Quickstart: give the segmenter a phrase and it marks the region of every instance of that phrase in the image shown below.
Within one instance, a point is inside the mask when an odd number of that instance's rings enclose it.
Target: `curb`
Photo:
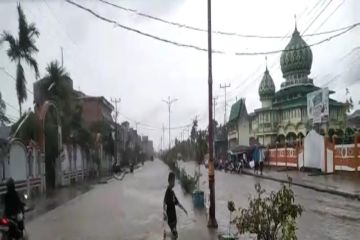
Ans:
[[[291,184],[297,186],[313,190],[315,191],[327,193],[344,197],[360,201],[360,195],[352,193],[335,190],[323,188],[311,185],[301,183],[294,181],[293,180]],[[256,175],[252,173],[247,171],[243,171],[243,175],[244,174],[265,179],[279,182],[284,183],[290,183],[288,180],[277,178],[269,176],[260,175]]]
[[[115,174],[113,174],[113,178],[119,181],[122,181],[127,173],[128,172],[124,172],[119,176],[118,176]]]

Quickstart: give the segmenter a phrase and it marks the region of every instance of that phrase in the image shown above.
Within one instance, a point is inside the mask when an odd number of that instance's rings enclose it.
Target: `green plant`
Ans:
[[[197,183],[199,179],[198,175],[197,175],[193,177],[187,174],[185,170],[186,169],[181,169],[180,174],[180,182],[182,187],[186,193],[191,193],[195,190]]]
[[[255,184],[256,193],[256,197],[249,199],[249,208],[239,208],[239,215],[231,222],[235,224],[240,234],[247,232],[249,232],[257,235],[257,240],[273,240],[277,239],[296,240],[296,218],[302,214],[302,207],[294,203],[294,193],[291,188],[291,179],[289,185],[283,185],[279,191],[277,192],[272,191],[268,196],[264,196],[265,190],[261,188],[260,184]]]
[[[6,106],[5,102],[2,98],[1,91],[0,93],[0,125],[2,125],[6,123],[10,123],[10,121],[8,117],[6,115]]]
[[[4,41],[8,42],[9,46],[7,54],[11,61],[17,63],[16,78],[16,89],[19,106],[19,112],[21,118],[22,112],[21,104],[27,99],[26,81],[25,74],[22,64],[23,60],[33,69],[35,73],[35,77],[38,78],[39,76],[38,66],[36,61],[32,56],[38,52],[38,50],[35,44],[35,40],[40,34],[34,23],[28,24],[24,13],[19,2],[17,7],[18,15],[18,36],[17,38],[12,35],[8,32],[4,31],[0,42]]]

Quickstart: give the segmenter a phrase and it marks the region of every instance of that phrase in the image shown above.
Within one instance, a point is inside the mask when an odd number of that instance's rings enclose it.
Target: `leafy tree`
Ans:
[[[1,91],[0,94],[0,125],[3,125],[11,122],[10,121],[6,116],[5,111],[6,113],[6,105],[3,99],[2,98]]]
[[[112,136],[112,130],[109,124],[103,121],[99,122],[97,122],[93,124],[90,128],[90,131],[95,134],[100,133],[102,137],[102,142],[104,151],[111,155],[115,154],[114,153],[114,142]]]
[[[351,97],[347,98],[349,99],[346,99],[345,104],[345,108],[347,113],[348,113],[352,112],[350,111],[353,110],[354,106],[353,101]]]
[[[13,135],[23,121],[22,127],[19,130],[14,137],[16,138],[20,138],[21,139],[27,144],[30,140],[39,141],[40,137],[40,129],[41,127],[37,117],[34,112],[30,112],[28,115],[24,115],[15,123],[11,126],[11,129],[10,134]]]
[[[54,101],[60,116],[60,119],[62,127],[63,137],[66,142],[70,136],[72,131],[71,126],[72,121],[73,117],[73,114],[77,114],[80,110],[78,109],[74,109],[74,100],[72,97],[72,91],[70,83],[71,79],[68,73],[64,67],[62,67],[56,60],[49,63],[46,68],[46,74],[43,79],[44,79],[44,83],[42,86],[42,90],[45,94],[46,99]],[[80,125],[81,121],[78,122]]]
[[[38,78],[39,74],[37,62],[33,56],[33,55],[39,51],[35,44],[35,39],[39,36],[39,32],[36,27],[34,23],[28,24],[24,13],[19,2],[17,7],[18,15],[19,15],[18,20],[19,25],[18,28],[18,36],[17,38],[12,35],[8,32],[4,31],[0,41],[7,41],[9,45],[9,49],[7,50],[7,54],[11,61],[17,63],[16,78],[16,89],[19,106],[20,118],[22,114],[22,103],[27,99],[26,84],[26,80],[24,70],[22,64],[23,60],[33,69],[35,73],[35,77]]]
[[[260,184],[255,184],[256,193],[256,197],[249,199],[249,208],[239,208],[240,214],[231,222],[235,224],[240,234],[248,232],[256,234],[258,240],[273,240],[277,239],[296,240],[296,218],[301,215],[303,208],[299,205],[295,204],[294,193],[291,188],[291,183],[288,185],[283,185],[278,192],[271,192],[269,196],[264,196],[265,190],[261,188]]]
[[[195,143],[196,142],[197,132],[198,123],[197,119],[195,119],[193,120],[193,124],[192,126],[190,138],[191,138],[192,143]]]

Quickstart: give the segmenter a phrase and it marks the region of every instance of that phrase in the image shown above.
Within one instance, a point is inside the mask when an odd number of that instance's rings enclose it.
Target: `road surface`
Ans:
[[[152,239],[157,240],[162,239],[163,234],[162,217],[162,202],[167,183],[168,168],[160,161],[156,160],[152,162],[148,162],[134,173],[126,176],[123,181],[112,180],[107,184],[98,185],[91,190],[29,222],[27,226],[31,239],[41,240],[56,239],[72,240],[79,239],[118,239],[133,240]],[[298,222],[298,239],[360,239],[360,202],[302,188],[294,187],[297,201],[304,206],[305,210]],[[222,172],[216,172],[216,210],[219,227],[219,232],[226,230],[228,219],[227,200],[234,200],[237,206],[247,207],[249,195],[254,193],[254,184],[259,181],[263,187],[269,191],[278,189],[280,184],[272,181],[260,179],[250,176],[229,174]],[[217,235],[206,228],[206,212],[193,210],[190,196],[183,194],[178,184],[174,189],[179,199],[189,211],[189,217],[178,210],[178,223],[179,239],[217,239]],[[202,166],[202,174],[201,185],[207,192],[206,171]],[[187,162],[186,166],[187,170],[193,172],[194,168],[193,164]]]

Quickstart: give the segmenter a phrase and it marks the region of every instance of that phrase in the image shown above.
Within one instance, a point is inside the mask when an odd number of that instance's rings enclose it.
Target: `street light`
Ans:
[[[177,98],[171,99],[169,95],[168,98],[168,100],[161,100],[164,102],[168,105],[169,122],[169,127],[168,125],[169,133],[169,150],[168,148],[169,152],[171,148],[171,137],[170,130],[171,130],[170,126],[171,118],[170,120],[171,110],[171,105],[178,100]]]

